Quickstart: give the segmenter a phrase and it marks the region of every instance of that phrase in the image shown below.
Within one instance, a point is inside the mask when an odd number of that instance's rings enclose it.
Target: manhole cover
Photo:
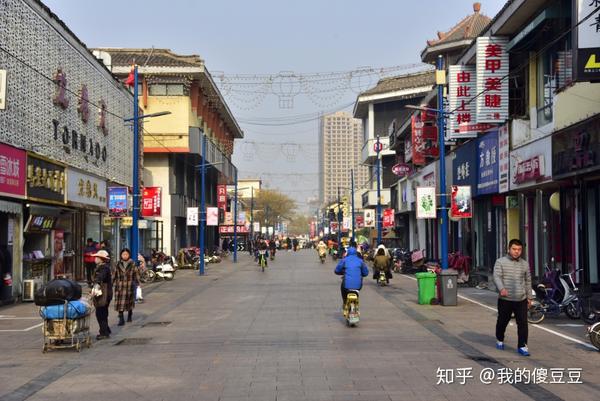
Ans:
[[[149,343],[151,339],[152,338],[125,338],[114,344],[117,345],[145,345]]]
[[[142,327],[151,326],[153,326],[164,327],[169,325],[173,322],[169,321],[157,321],[153,322],[149,322],[142,324]]]

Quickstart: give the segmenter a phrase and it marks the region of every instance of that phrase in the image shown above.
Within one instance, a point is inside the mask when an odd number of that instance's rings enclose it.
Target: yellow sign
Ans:
[[[600,68],[600,62],[598,62],[596,58],[596,54],[591,54],[585,66],[585,69],[596,69]]]
[[[121,218],[121,227],[123,228],[127,228],[132,226],[133,224],[133,218],[130,216],[126,217]]]
[[[106,226],[111,226],[112,224],[112,218],[105,216],[103,219],[103,225]]]

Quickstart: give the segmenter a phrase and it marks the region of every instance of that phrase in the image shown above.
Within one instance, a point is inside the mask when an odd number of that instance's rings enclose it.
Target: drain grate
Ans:
[[[152,322],[143,323],[141,327],[153,326],[164,327],[169,325],[173,322],[169,321],[156,321]]]
[[[127,338],[120,340],[116,343],[115,344],[116,346],[121,345],[144,345],[148,344],[151,340],[153,338]]]

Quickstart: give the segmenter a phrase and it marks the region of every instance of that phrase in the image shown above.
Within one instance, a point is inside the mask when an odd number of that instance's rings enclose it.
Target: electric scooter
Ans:
[[[347,326],[352,327],[356,326],[359,321],[359,290],[349,290],[348,295],[347,293],[346,301],[344,305],[343,314],[346,320]]]

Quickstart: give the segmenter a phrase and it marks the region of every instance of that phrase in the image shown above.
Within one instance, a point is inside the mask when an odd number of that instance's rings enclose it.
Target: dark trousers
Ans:
[[[504,341],[505,331],[513,313],[514,313],[516,319],[518,334],[518,348],[523,347],[527,345],[528,335],[527,308],[528,307],[526,299],[522,301],[511,301],[500,299],[498,299],[498,314],[496,328],[496,337],[498,341]]]
[[[96,265],[94,262],[84,262],[85,266],[87,283],[90,284],[93,282],[93,275]]]
[[[109,335],[111,331],[108,324],[109,305],[101,307],[96,307],[96,312],[95,310],[97,320],[100,328],[99,333],[100,335],[107,336]]]
[[[343,301],[343,305],[345,305],[347,297],[347,296],[349,293],[359,291],[357,290],[350,290],[346,288],[345,287],[343,279],[340,287],[341,291],[342,301]]]

